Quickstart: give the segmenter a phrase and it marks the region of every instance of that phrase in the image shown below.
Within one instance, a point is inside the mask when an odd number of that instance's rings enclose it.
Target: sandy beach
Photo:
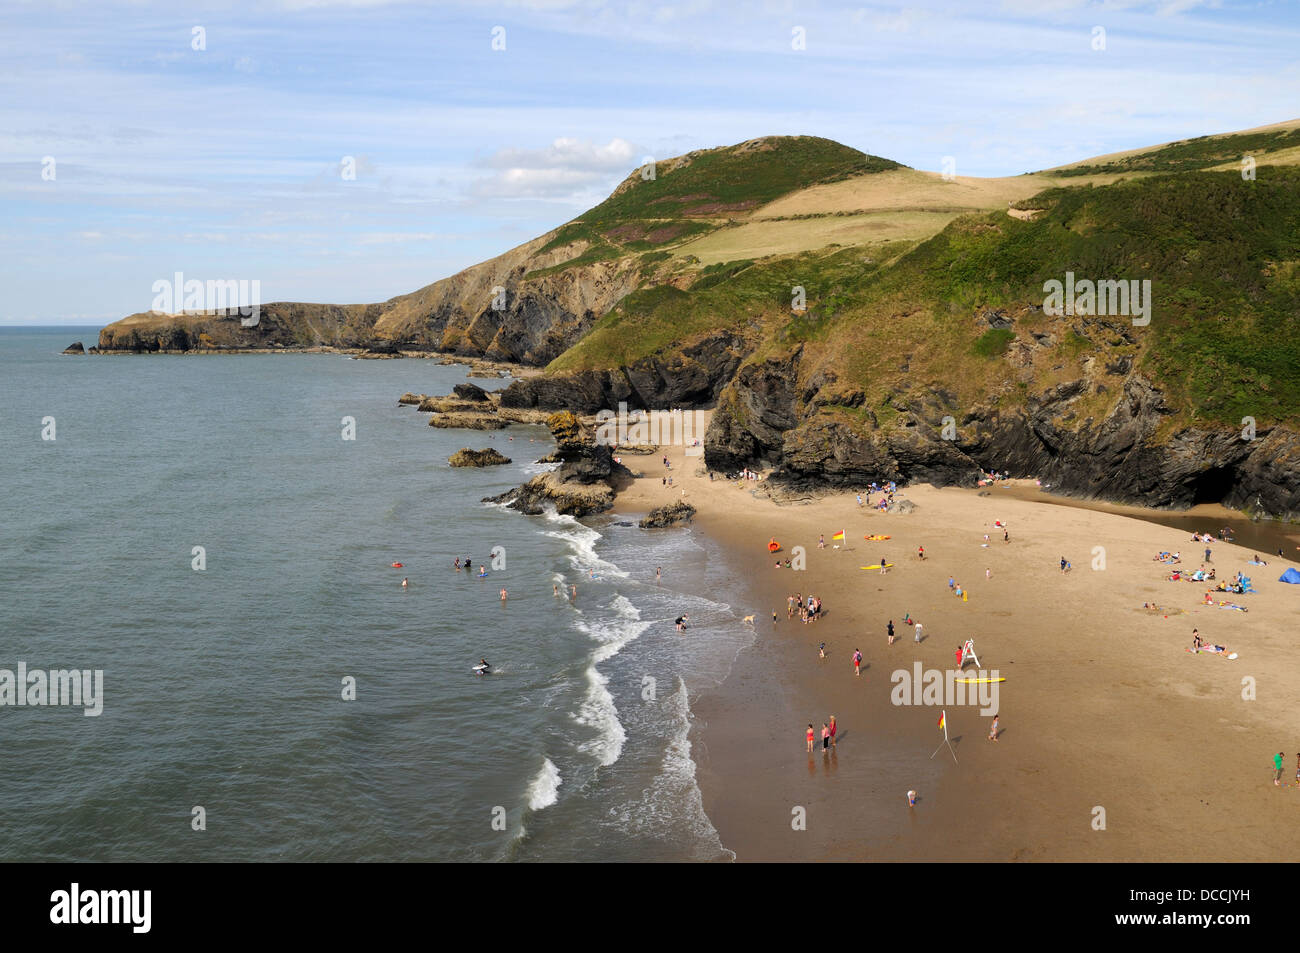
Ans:
[[[859,504],[851,491],[783,505],[766,498],[758,481],[709,480],[701,459],[669,447],[624,461],[644,475],[619,494],[618,510],[631,512],[682,499],[697,507],[696,525],[725,548],[745,576],[739,583],[758,635],[719,690],[696,700],[693,741],[707,813],[739,861],[790,860],[1282,861],[1300,847],[1291,819],[1300,806],[1295,766],[1300,734],[1287,710],[1300,679],[1300,659],[1287,647],[1300,613],[1300,589],[1277,581],[1292,561],[1261,552],[1268,566],[1248,566],[1253,551],[1225,542],[1209,543],[1220,582],[1240,570],[1253,579],[1257,594],[1214,593],[1215,599],[1247,606],[1247,613],[1202,604],[1209,584],[1168,581],[1170,567],[1152,560],[1157,551],[1181,551],[1184,571],[1197,570],[1205,549],[1186,533],[1126,516],[959,488],[905,487],[897,495],[916,504],[913,513],[886,514]],[[990,721],[975,705],[946,706],[951,753],[944,747],[937,706],[892,704],[892,672],[956,667],[955,648],[972,638],[982,667],[1004,677],[997,702],[1001,732],[996,744],[987,739]],[[786,597],[795,592],[822,597],[825,618],[811,625],[787,619]],[[797,545],[806,550],[806,570],[776,569],[766,547],[774,537],[788,558]],[[1239,655],[1236,660],[1189,652],[1193,631]],[[837,750],[824,756],[819,731],[831,713],[838,719]],[[1284,751],[1283,787],[1273,785],[1272,758]],[[807,755],[803,735],[810,721],[818,733],[817,752]],[[902,621],[905,613],[924,624],[921,644]],[[884,557],[895,566],[887,573],[860,570]],[[949,576],[967,592],[966,602],[949,592]],[[852,673],[855,648],[863,654],[863,676]],[[885,625],[893,619],[899,639],[888,646]],[[666,454],[675,486],[662,485]],[[842,529],[847,539],[836,549],[831,536]],[[792,828],[801,808],[807,829]]]

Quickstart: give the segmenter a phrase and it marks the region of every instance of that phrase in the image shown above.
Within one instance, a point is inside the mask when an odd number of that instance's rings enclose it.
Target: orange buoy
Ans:
[[[395,562],[391,564],[391,568],[403,568],[403,563]]]
[[[770,553],[774,553],[780,551],[781,547],[779,543],[773,537],[768,544],[768,548]]]

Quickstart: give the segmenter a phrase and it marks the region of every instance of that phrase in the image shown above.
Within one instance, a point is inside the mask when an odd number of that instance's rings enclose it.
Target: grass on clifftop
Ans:
[[[1116,172],[1146,172],[1163,173],[1201,170],[1231,162],[1238,162],[1245,156],[1261,156],[1300,146],[1300,128],[1218,136],[1205,136],[1168,144],[1159,148],[1116,158],[1100,163],[1090,163],[1054,170],[1053,174],[1061,176],[1077,176]]]
[[[542,254],[578,241],[588,243],[584,251],[572,260],[529,273],[531,279],[580,264],[613,258],[627,252],[649,251],[709,232],[729,216],[743,214],[791,192],[857,175],[903,168],[896,162],[866,154],[831,140],[810,136],[784,137],[777,136],[729,147],[708,150],[680,160],[657,162],[655,178],[644,180],[640,170],[634,171],[608,199],[566,224],[538,251]]]
[[[1198,172],[1146,177],[1109,186],[1049,189],[1034,200],[1045,212],[1029,222],[999,212],[962,217],[926,242],[876,250],[859,247],[751,263],[733,262],[705,270],[689,290],[659,287],[631,294],[588,335],[551,365],[549,371],[621,366],[713,330],[742,330],[755,341],[755,359],[779,355],[805,343],[805,374],[815,366],[833,372],[839,385],[863,388],[871,408],[901,389],[945,388],[965,405],[990,397],[1019,403],[1055,384],[1080,376],[1083,360],[1132,361],[1164,390],[1178,421],[1238,425],[1244,415],[1271,422],[1300,417],[1300,168],[1272,167],[1256,181],[1244,182],[1236,172]],[[1151,324],[1133,327],[1130,317],[1044,316],[1044,281],[1063,280],[1069,270],[1080,280],[1151,280]],[[1035,349],[1033,368],[1012,367],[1005,354],[1014,338]],[[1012,328],[997,333],[979,318],[988,308],[1018,315]],[[1100,412],[1116,398],[1113,388],[1079,402],[1083,410]],[[791,314],[792,285],[805,287],[808,307],[804,314]]]

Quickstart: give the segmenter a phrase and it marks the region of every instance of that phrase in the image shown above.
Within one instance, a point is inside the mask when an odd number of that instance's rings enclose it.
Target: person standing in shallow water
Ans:
[[[812,723],[809,723],[807,727],[806,737],[807,743],[807,752],[812,754],[814,746],[814,729]]]

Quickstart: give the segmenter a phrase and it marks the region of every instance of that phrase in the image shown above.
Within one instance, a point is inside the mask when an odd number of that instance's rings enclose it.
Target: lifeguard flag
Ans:
[[[941,716],[938,722],[938,728],[942,731],[945,727],[945,713],[941,712]]]
[[[833,534],[832,541],[843,541],[845,538],[845,531],[841,530],[840,532]]]

